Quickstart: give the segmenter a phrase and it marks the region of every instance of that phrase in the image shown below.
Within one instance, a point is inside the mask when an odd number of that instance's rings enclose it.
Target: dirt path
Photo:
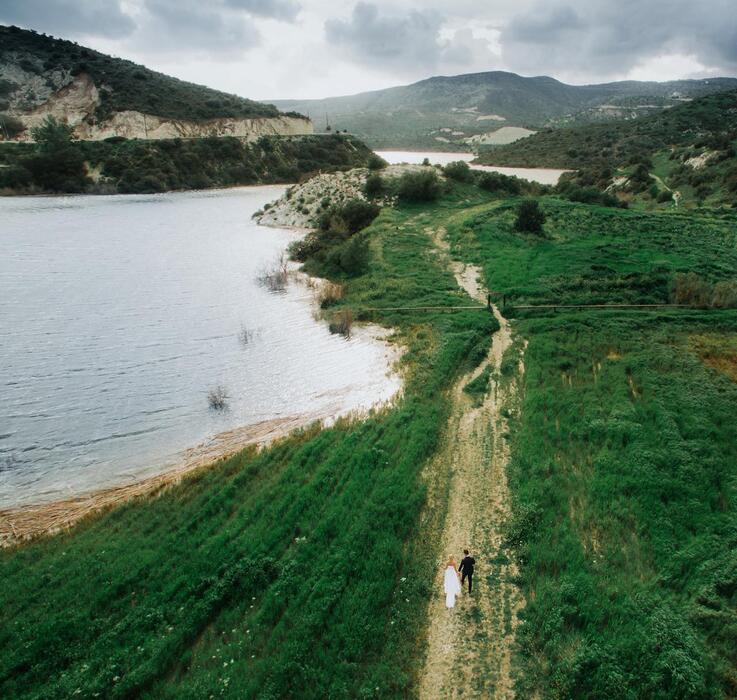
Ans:
[[[510,514],[506,471],[509,450],[504,436],[508,425],[501,409],[515,400],[518,379],[499,380],[499,372],[503,355],[512,346],[512,333],[508,322],[494,306],[493,310],[501,329],[493,335],[490,351],[484,363],[473,372],[461,378],[452,389],[452,411],[440,451],[427,469],[430,508],[442,498],[447,498],[447,513],[437,557],[438,565],[433,597],[429,609],[427,656],[420,680],[419,695],[423,699],[471,697],[514,698],[511,670],[511,651],[517,619],[523,600],[512,580],[517,573],[515,565],[500,550],[502,539],[501,527]],[[464,547],[469,547],[477,562],[472,596],[464,591],[453,610],[446,610],[442,584],[443,564],[451,553],[459,563]],[[448,260],[459,284],[475,299],[486,303],[486,291],[479,282],[480,269]],[[462,389],[466,384],[490,363],[492,367],[492,382],[482,404],[476,407]],[[433,478],[433,471],[441,472],[451,466],[450,486],[440,491],[438,485],[442,480]],[[448,256],[448,247],[441,232],[430,232],[443,255]],[[518,378],[524,366],[520,356]]]

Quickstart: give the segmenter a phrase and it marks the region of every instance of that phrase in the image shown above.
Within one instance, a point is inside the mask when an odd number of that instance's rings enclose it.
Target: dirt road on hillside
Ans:
[[[512,580],[517,573],[516,566],[501,551],[501,528],[510,515],[510,503],[506,472],[509,450],[506,439],[507,423],[503,409],[514,405],[523,364],[520,352],[516,376],[502,380],[499,372],[503,355],[512,347],[512,333],[508,322],[494,306],[493,310],[501,329],[494,334],[488,356],[482,365],[458,381],[452,389],[452,409],[439,452],[429,465],[426,474],[430,509],[443,498],[447,499],[447,513],[437,557],[438,568],[429,610],[427,655],[420,680],[419,693],[422,700],[478,697],[504,699],[514,697],[511,670],[511,652],[518,615],[524,601]],[[463,592],[453,610],[446,610],[442,584],[443,564],[451,553],[459,563],[466,546],[476,559],[473,594]],[[452,269],[460,286],[481,303],[486,303],[486,291],[479,282],[480,269],[451,261],[443,233],[428,230]],[[490,362],[492,367],[491,387],[479,407],[462,390],[466,383],[482,372]],[[443,480],[432,477],[434,472],[442,473],[451,466],[450,486],[439,487]]]

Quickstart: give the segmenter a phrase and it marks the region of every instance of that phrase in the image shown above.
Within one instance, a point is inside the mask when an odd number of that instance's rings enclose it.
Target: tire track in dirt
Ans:
[[[525,602],[513,581],[517,573],[516,565],[501,552],[503,525],[510,515],[510,500],[506,474],[509,448],[504,436],[508,428],[502,408],[514,402],[523,368],[521,355],[515,379],[501,381],[500,371],[503,355],[512,346],[512,334],[509,323],[495,306],[491,308],[501,327],[493,336],[490,350],[484,362],[472,372],[460,378],[452,388],[450,417],[443,436],[440,449],[427,468],[426,477],[429,491],[428,508],[447,498],[447,512],[437,555],[438,569],[428,613],[427,652],[419,684],[420,699],[475,697],[505,699],[514,697],[511,658],[518,613]],[[443,564],[450,553],[459,561],[466,546],[476,558],[473,595],[463,592],[453,610],[446,610],[442,584]],[[446,257],[459,285],[476,300],[486,304],[486,291],[479,282],[480,271],[477,267],[451,261],[444,231],[427,229],[442,254]],[[490,387],[481,405],[476,407],[463,390],[466,383],[480,374],[490,363],[492,368]],[[450,465],[450,484],[441,489],[442,480],[433,475],[445,473]]]

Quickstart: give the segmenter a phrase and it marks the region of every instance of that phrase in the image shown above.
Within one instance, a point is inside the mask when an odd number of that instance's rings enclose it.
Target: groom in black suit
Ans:
[[[461,561],[459,569],[462,575],[461,582],[462,586],[466,578],[468,578],[468,592],[471,593],[472,589],[472,583],[475,561],[475,559],[469,555],[469,550],[464,548],[464,557]]]

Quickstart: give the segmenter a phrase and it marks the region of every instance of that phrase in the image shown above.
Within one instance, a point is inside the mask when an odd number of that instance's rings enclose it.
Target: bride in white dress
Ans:
[[[449,609],[454,608],[456,595],[460,594],[461,590],[461,587],[454,558],[451,556],[447,562],[444,577],[444,589],[446,596],[446,607]]]

